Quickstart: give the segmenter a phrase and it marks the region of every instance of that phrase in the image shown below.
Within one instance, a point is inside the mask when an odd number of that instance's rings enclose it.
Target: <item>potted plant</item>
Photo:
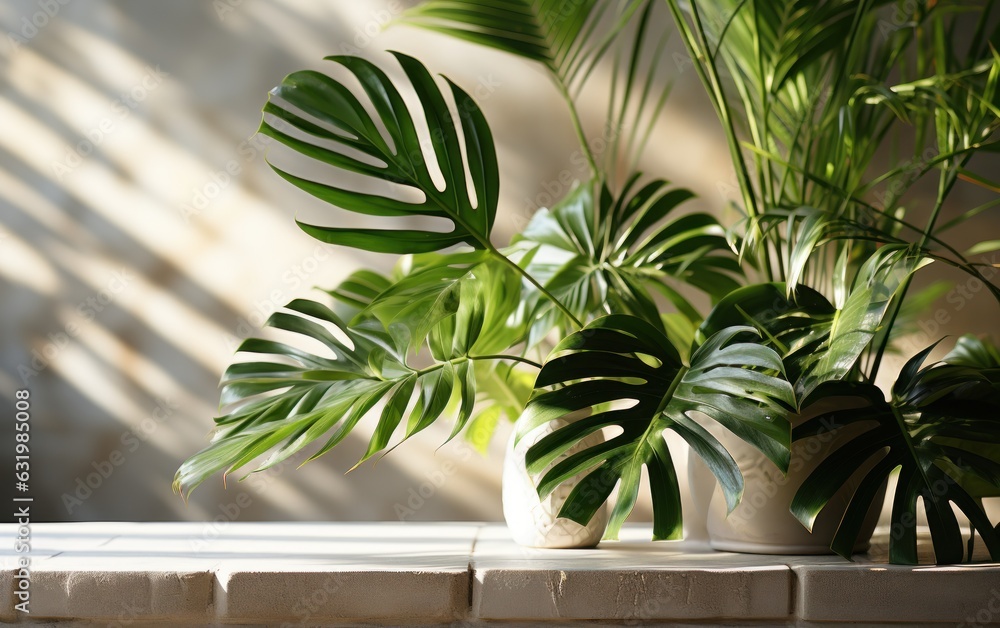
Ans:
[[[995,201],[940,221],[947,197],[959,179],[995,190],[998,186],[968,165],[978,151],[996,151],[998,57],[990,45],[993,5],[955,10],[943,5],[905,3],[889,8],[866,2],[782,3],[734,2],[685,4],[667,0],[676,23],[727,134],[746,218],[730,230],[730,239],[743,261],[760,270],[767,283],[747,285],[726,295],[699,329],[696,346],[731,325],[748,324],[762,331],[762,343],[779,351],[796,396],[794,457],[737,425],[708,421],[707,427],[743,464],[702,454],[721,486],[723,530],[740,516],[733,509],[748,486],[728,469],[758,472],[751,484],[780,478],[784,495],[769,498],[750,536],[735,534],[718,545],[749,551],[816,552],[831,548],[844,555],[865,547],[880,509],[886,476],[895,470],[911,483],[896,484],[890,554],[894,561],[915,561],[915,500],[922,497],[940,563],[961,560],[951,503],[963,512],[997,558],[996,530],[984,515],[981,498],[997,494],[998,444],[996,365],[986,357],[996,353],[984,342],[965,337],[941,364],[920,370],[928,352],[922,351],[903,367],[888,403],[874,384],[885,356],[912,326],[913,314],[934,300],[935,288],[911,295],[912,275],[933,261],[957,267],[997,297],[992,265],[967,258],[1000,249],[1000,241],[981,241],[963,255],[939,234],[997,205]],[[581,365],[608,359],[606,346],[578,337],[557,348],[538,377],[539,391],[519,425],[523,432],[559,416],[560,411],[593,407],[572,396],[600,382],[615,388],[593,401],[593,406],[635,399],[635,392],[596,368],[587,378]],[[564,507],[564,513],[583,521],[615,484],[633,488],[634,464],[623,465],[620,450],[609,445],[588,448],[541,478],[541,492],[553,490],[565,472],[592,469],[579,494]],[[539,472],[560,451],[595,425],[618,425],[644,412],[564,427],[528,451],[529,468]],[[936,176],[939,190],[924,228],[907,221],[908,190],[926,177]],[[663,395],[659,424],[650,421],[635,447],[653,477],[656,460],[640,441],[657,443],[673,398]],[[876,171],[874,152],[887,138],[910,143],[911,159],[895,159],[887,171]],[[962,50],[948,42],[967,26],[971,33]],[[454,34],[466,18],[452,15],[442,29]],[[613,523],[624,518],[631,501],[619,499]],[[760,530],[794,537],[760,543]],[[643,373],[643,368],[623,357],[619,370]],[[711,392],[699,388],[694,396],[706,407]],[[584,498],[584,488],[590,483],[600,488]],[[731,403],[736,390],[714,406]],[[982,356],[978,362],[961,358],[966,354]],[[560,372],[571,361],[577,370]]]
[[[933,261],[957,267],[998,297],[991,265],[966,257],[996,250],[1000,242],[984,240],[964,255],[940,237],[942,232],[995,206],[995,201],[944,221],[941,211],[957,180],[998,188],[968,166],[976,151],[996,151],[998,57],[989,45],[990,10],[975,15],[968,50],[952,51],[948,35],[966,15],[929,3],[894,30],[885,31],[889,14],[870,3],[679,3],[668,0],[678,27],[728,137],[746,218],[730,229],[730,238],[743,261],[759,269],[767,282],[740,287],[718,303],[700,327],[696,345],[728,326],[747,323],[762,332],[761,344],[777,349],[796,398],[792,455],[768,456],[766,447],[732,428],[728,432],[707,426],[721,444],[721,459],[701,455],[720,485],[710,526],[716,547],[755,552],[814,553],[829,548],[845,556],[866,546],[881,504],[887,477],[897,470],[889,551],[892,562],[916,563],[916,501],[922,499],[938,563],[971,558],[976,533],[994,559],[1000,557],[998,530],[985,515],[982,498],[999,494],[1000,426],[996,412],[1000,391],[994,347],[966,336],[941,363],[922,369],[930,349],[918,353],[901,369],[889,402],[874,383],[886,354],[907,331],[909,315],[933,300],[931,294],[908,294],[913,274]],[[938,192],[925,228],[907,221],[905,192],[926,175],[937,176]],[[597,383],[603,376],[558,375],[559,361],[575,353],[597,357],[596,346],[581,339],[573,349],[548,362],[538,377],[541,384]],[[898,159],[887,172],[875,172],[875,149],[892,135],[911,136],[913,159]],[[527,412],[547,418],[576,405],[567,400],[571,386],[535,396]],[[618,459],[583,452],[575,462],[617,482]],[[635,400],[635,392],[621,385],[599,402]],[[970,519],[970,540],[965,547],[953,507]],[[741,391],[714,399],[697,390],[701,404],[728,405]],[[541,444],[529,453],[529,460],[541,460],[556,447]],[[585,519],[592,504],[581,499],[579,509],[565,508],[567,514]],[[653,439],[669,424],[670,411],[660,411]],[[559,480],[557,472],[541,478],[543,491]],[[804,457],[800,446],[818,441],[822,447]],[[572,426],[551,442],[572,443]],[[750,477],[724,474],[735,465]],[[766,390],[751,386],[742,391],[748,395]],[[650,396],[671,391],[663,386]]]
[[[725,520],[714,517],[718,546],[752,551],[814,552],[826,545],[845,556],[865,547],[880,506],[887,476],[900,470],[894,497],[890,554],[895,562],[916,561],[915,499],[921,497],[939,562],[955,562],[963,556],[951,503],[968,517],[996,560],[1000,546],[995,527],[985,517],[981,497],[997,495],[999,394],[994,348],[965,337],[941,364],[920,370],[929,351],[921,351],[903,367],[891,391],[890,402],[875,385],[886,356],[912,328],[912,320],[940,295],[936,286],[915,295],[910,286],[915,273],[932,263],[961,269],[1000,299],[1000,290],[991,282],[996,267],[980,256],[1000,248],[1000,241],[980,241],[964,255],[944,239],[944,232],[996,205],[996,200],[944,220],[946,201],[959,180],[996,191],[998,186],[969,165],[976,152],[996,151],[999,58],[989,42],[996,40],[992,3],[958,10],[940,3],[827,3],[692,2],[684,8],[667,0],[695,66],[727,133],[746,217],[735,229],[742,237],[740,255],[754,260],[768,282],[739,289],[716,306],[701,329],[707,334],[728,322],[750,322],[781,352],[802,415],[793,416],[796,474],[785,478],[731,439],[723,439],[745,469],[754,468],[754,495],[744,495],[744,504]],[[924,225],[912,218],[922,209],[908,192],[925,179],[936,179],[937,193]],[[875,152],[892,141],[902,153],[880,171]],[[788,512],[815,534],[805,537]],[[773,502],[760,509],[747,501]]]
[[[696,287],[716,300],[739,286],[740,268],[718,221],[705,213],[677,214],[691,193],[660,180],[644,180],[635,172],[618,185],[589,149],[571,96],[589,77],[595,64],[608,50],[617,49],[614,101],[609,106],[609,125],[634,131],[615,134],[606,156],[611,165],[637,154],[643,143],[666,95],[652,80],[653,59],[643,58],[652,2],[631,3],[614,12],[613,26],[592,37],[608,5],[582,2],[570,15],[559,3],[524,3],[530,8],[490,36],[449,27],[448,31],[542,62],[563,94],[591,173],[551,209],[540,210],[509,246],[497,246],[490,238],[498,201],[499,174],[491,132],[479,107],[460,87],[448,81],[454,114],[441,87],[417,59],[393,53],[421,107],[420,123],[382,68],[355,56],[330,57],[359,82],[375,116],[343,82],[314,71],[294,72],[272,91],[259,132],[331,168],[332,176],[321,183],[272,166],[290,184],[342,209],[386,218],[386,230],[299,224],[306,232],[327,243],[404,256],[391,278],[362,270],[328,293],[332,304],[297,298],[269,319],[267,327],[321,342],[326,356],[268,338],[248,338],[238,351],[254,359],[234,363],[222,378],[222,407],[211,445],[182,464],[174,487],[185,494],[218,471],[232,472],[269,453],[257,469],[265,469],[318,442],[310,460],[329,451],[381,402],[378,422],[363,461],[385,449],[399,427],[407,439],[455,408],[454,437],[473,422],[487,427],[501,416],[518,419],[552,337],[569,337],[593,320],[610,334],[639,330],[663,346],[636,356],[640,360],[669,359],[673,368],[691,372],[689,389],[700,377],[723,388],[743,387],[748,378],[771,384],[773,391],[757,400],[733,400],[756,412],[759,402],[771,407],[776,422],[743,431],[761,431],[775,453],[788,446],[780,415],[792,402],[792,388],[778,376],[780,361],[772,348],[744,341],[755,332],[744,325],[725,330],[711,340],[725,352],[704,351],[688,358],[688,346],[702,315],[678,291],[679,283]],[[574,519],[553,517],[563,504],[549,500],[531,523],[544,529],[536,544],[565,545],[559,527]],[[470,14],[430,2],[407,16],[412,23],[433,26]],[[384,183],[386,195],[357,193],[339,185],[338,175],[348,172]],[[450,232],[407,229],[407,216],[447,219]],[[635,497],[632,488],[625,490],[611,525],[614,534]],[[681,529],[665,523],[659,507],[657,533],[676,538]],[[633,28],[637,44],[623,49],[617,34]],[[604,530],[592,531],[572,544],[594,544]],[[584,427],[607,416],[599,412],[572,423]],[[661,314],[654,293],[671,302],[671,313]],[[737,411],[719,413],[729,425],[741,422]],[[678,501],[668,506],[670,520],[680,521]],[[674,478],[670,460],[663,458],[663,475]],[[702,439],[704,431],[691,423],[691,439]],[[590,327],[585,334],[596,339],[606,332]],[[670,496],[680,494],[674,480]],[[434,182],[434,169],[445,184]],[[646,79],[637,70],[648,66]]]
[[[631,172],[619,182],[618,171],[642,147],[665,96],[655,93],[645,40],[665,35],[650,32],[652,1],[563,3],[525,0],[505,4],[429,1],[414,8],[406,21],[536,60],[547,68],[566,101],[592,175],[552,208],[540,211],[509,247],[496,246],[489,236],[497,210],[499,175],[490,129],[472,98],[449,81],[455,111],[425,67],[413,58],[394,53],[424,113],[419,123],[382,69],[357,57],[334,57],[360,84],[371,110],[342,81],[314,72],[295,72],[273,91],[259,132],[334,169],[322,183],[274,167],[291,184],[342,209],[386,218],[387,230],[301,224],[306,232],[328,243],[405,256],[391,278],[363,270],[329,293],[335,306],[299,298],[269,320],[270,327],[317,340],[329,350],[323,357],[270,339],[249,339],[239,350],[267,358],[232,365],[223,379],[223,405],[213,442],[179,468],[174,487],[185,492],[218,471],[234,472],[267,453],[264,469],[318,442],[314,458],[334,448],[378,403],[383,403],[365,460],[386,448],[406,415],[405,439],[455,408],[454,437],[471,423],[491,424],[502,414],[516,420],[516,438],[541,498],[560,495],[544,526],[558,519],[586,526],[598,520],[614,488],[619,489],[605,537],[614,538],[635,503],[643,466],[649,474],[654,508],[653,538],[680,538],[680,490],[663,430],[676,431],[716,476],[730,511],[738,505],[745,484],[739,466],[714,433],[724,431],[749,444],[784,472],[791,465],[792,417],[818,398],[835,395],[859,397],[880,431],[848,441],[836,454],[859,457],[884,439],[897,458],[881,460],[860,485],[834,545],[842,553],[854,521],[900,454],[906,480],[896,498],[904,515],[926,487],[915,480],[931,475],[914,431],[951,464],[940,472],[956,481],[943,497],[976,515],[974,524],[996,558],[996,530],[985,526],[980,497],[997,486],[992,449],[957,460],[951,450],[998,437],[997,421],[988,419],[996,371],[980,359],[987,346],[963,340],[967,357],[921,371],[911,365],[900,379],[899,401],[885,402],[859,365],[859,355],[869,350],[877,367],[905,315],[900,305],[911,274],[928,259],[943,260],[932,225],[914,242],[898,237],[907,223],[894,212],[879,211],[854,199],[876,138],[858,136],[845,172],[836,161],[816,167],[810,159],[819,145],[839,159],[828,124],[800,155],[781,155],[791,136],[769,127],[750,153],[761,165],[753,182],[717,62],[743,67],[726,37],[747,37],[746,1],[732,7],[713,36],[693,3],[687,16],[675,2],[668,2],[728,134],[748,219],[726,230],[710,215],[675,213],[691,193]],[[930,80],[934,90],[970,81],[980,84],[979,99],[966,99],[962,129],[938,129],[954,145],[925,167],[949,172],[951,185],[964,168],[955,161],[985,144],[995,113],[996,67],[977,65]],[[604,167],[590,152],[573,101],[599,59],[614,48],[616,53],[609,121],[617,132]],[[769,67],[764,117],[784,115],[789,84],[812,97],[808,76],[833,76],[831,67],[799,63],[769,52],[768,61],[780,61],[783,81],[776,85]],[[821,466],[790,507],[808,524],[842,477]],[[881,112],[916,110],[926,84],[917,82],[900,101],[873,84],[858,98]],[[824,48],[791,50],[790,57],[834,61],[864,56],[828,37]],[[340,186],[336,175],[344,171],[385,183],[387,194],[362,194]],[[870,21],[867,3],[840,3],[826,17],[847,15],[851,33]],[[677,289],[681,283],[702,289],[716,305],[705,321]],[[750,136],[758,139],[756,97],[736,75]],[[403,228],[411,215],[448,220],[450,232]],[[962,401],[962,415],[952,423],[938,402],[949,395]],[[982,278],[979,268],[948,248],[947,261]],[[922,433],[925,421],[940,424],[946,445]],[[768,283],[750,284],[741,274],[747,265],[762,272]],[[523,371],[536,389],[523,412]],[[935,539],[956,537],[948,521],[934,530]],[[815,423],[802,422],[794,436],[809,437]],[[635,34],[630,47],[618,36],[626,27]],[[751,59],[763,60],[762,47],[753,42]],[[822,296],[830,276],[834,299]],[[830,102],[831,112],[856,103]],[[852,192],[838,201],[838,187]]]

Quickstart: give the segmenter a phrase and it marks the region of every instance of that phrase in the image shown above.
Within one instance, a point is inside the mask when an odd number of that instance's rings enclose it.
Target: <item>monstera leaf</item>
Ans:
[[[461,128],[461,135],[444,97],[427,69],[413,58],[394,52],[420,102],[430,142],[425,148],[414,119],[398,90],[382,70],[362,58],[347,56],[327,57],[347,69],[359,82],[377,116],[373,117],[354,93],[339,81],[313,70],[293,73],[272,91],[259,132],[320,163],[333,167],[327,183],[297,176],[271,165],[277,173],[295,186],[328,203],[353,212],[392,219],[426,217],[445,219],[453,225],[450,232],[404,229],[369,229],[299,224],[307,233],[325,242],[379,252],[401,254],[435,251],[464,243],[478,249],[490,249],[489,236],[495,218],[499,193],[499,175],[492,135],[478,106],[467,93],[449,81]],[[399,194],[388,196],[358,192],[339,185],[345,171],[383,181],[387,189],[402,188]],[[442,190],[434,183],[427,160],[434,160],[445,182]]]
[[[861,268],[846,297],[843,308],[837,309],[821,294],[800,283],[790,298],[786,284],[777,282],[747,286],[734,291],[716,305],[699,330],[699,337],[704,338],[730,325],[749,324],[763,331],[766,342],[782,355],[790,381],[794,382],[799,400],[804,400],[826,382],[858,379],[859,360],[882,328],[888,307],[907,278],[923,263],[923,259],[907,246],[894,245],[881,247]]]
[[[849,559],[866,514],[892,471],[899,471],[892,507],[891,563],[917,564],[916,501],[921,498],[930,530],[937,563],[955,563],[972,554],[971,542],[968,552],[963,549],[962,533],[951,506],[963,512],[985,543],[993,560],[1000,560],[1000,529],[987,519],[980,497],[1000,493],[1000,368],[995,361],[979,362],[979,356],[996,356],[996,349],[966,338],[956,352],[941,363],[921,368],[933,346],[908,361],[894,385],[891,401],[887,402],[879,389],[867,383],[832,382],[818,389],[811,399],[833,396],[861,397],[867,401],[864,407],[847,413],[823,414],[796,427],[792,436],[797,440],[826,430],[861,424],[869,426],[829,455],[805,481],[792,502],[791,511],[808,529],[835,494],[859,468],[870,466],[852,497],[830,548]]]
[[[539,248],[526,268],[557,298],[583,321],[600,313],[627,313],[640,317],[662,330],[664,325],[653,295],[660,292],[687,321],[697,324],[702,319],[697,309],[674,288],[683,283],[702,289],[715,300],[737,288],[740,269],[727,247],[723,229],[715,218],[701,212],[674,217],[680,207],[694,195],[686,189],[671,187],[666,181],[654,180],[633,191],[641,175],[634,174],[616,199],[602,182],[591,182],[579,185],[554,208],[538,210],[517,241],[523,245],[534,245]],[[550,302],[535,297],[528,307],[536,312],[529,346],[545,335],[560,321],[559,313]]]
[[[966,335],[959,338],[954,349],[943,359],[944,363],[986,370],[987,371],[1000,370],[1000,351],[996,346],[987,343],[971,335]]]
[[[649,472],[654,511],[654,539],[678,538],[681,532],[680,498],[672,458],[662,432],[673,429],[702,457],[720,481],[730,510],[738,504],[743,491],[743,478],[734,460],[717,440],[694,418],[700,414],[723,425],[763,452],[781,469],[788,469],[790,428],[785,415],[794,402],[791,386],[781,377],[782,363],[777,353],[759,343],[753,327],[732,327],[715,334],[693,352],[689,365],[682,362],[678,352],[657,328],[635,316],[613,315],[598,319],[559,344],[539,374],[535,392],[517,426],[519,439],[544,424],[581,409],[592,409],[591,415],[546,435],[528,450],[526,458],[529,472],[537,474],[587,436],[605,427],[619,428],[621,433],[601,444],[576,452],[553,466],[539,479],[538,490],[543,497],[566,480],[585,473],[558,514],[585,525],[620,482],[620,489],[606,536],[613,539],[635,504],[643,465]]]
[[[800,286],[791,298],[787,298],[785,284],[778,282],[747,285],[734,291],[721,300],[711,311],[697,332],[700,341],[728,327],[736,325],[752,325],[764,334],[762,342],[778,352],[784,363],[788,380],[794,383],[801,380],[809,363],[827,340],[829,331],[837,311],[823,295],[806,286]]]

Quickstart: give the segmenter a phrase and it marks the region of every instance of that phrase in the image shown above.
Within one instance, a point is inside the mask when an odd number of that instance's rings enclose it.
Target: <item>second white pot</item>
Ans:
[[[754,448],[718,425],[707,427],[734,457],[744,476],[745,488],[741,503],[727,516],[724,495],[707,466],[695,455],[689,455],[689,478],[694,502],[707,510],[707,529],[710,545],[716,550],[766,554],[831,554],[830,545],[858,482],[870,468],[872,463],[860,468],[833,498],[817,518],[811,533],[788,511],[793,497],[809,474],[831,453],[857,432],[849,426],[795,442],[792,446],[789,472],[784,476],[774,464]],[[867,550],[884,501],[885,489],[883,485],[867,515],[854,551],[859,552]],[[837,400],[833,403],[814,406],[808,415],[791,417],[793,426],[819,414],[833,412],[834,422],[837,412],[849,412],[858,405],[851,400]]]

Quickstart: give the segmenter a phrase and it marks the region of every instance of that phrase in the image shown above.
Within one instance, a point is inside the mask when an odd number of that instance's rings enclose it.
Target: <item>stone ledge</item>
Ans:
[[[473,555],[473,616],[486,620],[716,620],[720,619],[783,620],[789,617],[792,573],[788,566],[765,557],[714,552],[704,544],[671,542],[651,543],[648,527],[625,528],[619,542],[607,542],[593,550],[537,550],[519,547],[509,539],[504,528],[491,526],[482,530]]]
[[[907,625],[1000,623],[1000,564],[907,567],[886,565],[880,555],[859,556],[853,564],[836,557],[774,557],[715,552],[698,542],[650,543],[648,526],[626,526],[620,542],[608,542],[593,550],[535,550],[516,547],[501,524],[455,523],[228,523],[72,523],[32,525],[31,622],[125,625],[304,625],[411,624],[475,626],[480,624],[533,625],[552,622],[648,625],[718,622],[767,625],[826,625],[831,622]],[[28,620],[14,611],[14,525],[2,524],[0,588],[0,621]]]

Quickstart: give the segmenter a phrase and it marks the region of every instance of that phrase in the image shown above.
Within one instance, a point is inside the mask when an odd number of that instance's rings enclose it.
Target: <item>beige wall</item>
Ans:
[[[322,66],[321,56],[347,51],[389,63],[384,48],[411,53],[477,94],[498,141],[503,184],[496,239],[505,242],[536,208],[538,196],[560,188],[560,179],[585,175],[573,159],[576,143],[557,93],[539,68],[514,58],[404,27],[375,33],[398,3],[381,1],[238,0],[150,2],[79,0],[15,0],[0,4],[1,29],[25,40],[15,48],[7,35],[0,44],[0,299],[0,395],[7,407],[25,380],[33,399],[32,465],[36,517],[53,520],[250,519],[396,519],[403,505],[413,519],[499,519],[500,452],[505,432],[486,459],[457,443],[436,451],[448,428],[430,429],[380,462],[344,475],[364,450],[370,423],[328,456],[292,473],[292,467],[222,489],[221,477],[201,487],[187,506],[170,491],[170,480],[180,461],[203,446],[216,408],[218,378],[231,359],[234,343],[278,304],[309,293],[311,285],[330,286],[357,267],[388,268],[390,258],[322,247],[296,229],[293,216],[332,221],[337,212],[289,187],[268,169],[253,135],[267,91],[291,70]],[[692,188],[703,197],[694,207],[717,210],[734,182],[723,139],[693,72],[669,54],[660,74],[678,82],[641,168]],[[942,302],[953,322],[949,330],[996,331],[996,310],[981,293],[959,312]],[[597,86],[582,107],[585,126],[599,134],[603,121],[604,89]],[[967,185],[954,194],[956,208],[974,200]],[[443,474],[448,459],[462,462],[458,473]],[[3,443],[11,443],[9,421],[2,421]],[[47,18],[42,6],[59,7]]]

